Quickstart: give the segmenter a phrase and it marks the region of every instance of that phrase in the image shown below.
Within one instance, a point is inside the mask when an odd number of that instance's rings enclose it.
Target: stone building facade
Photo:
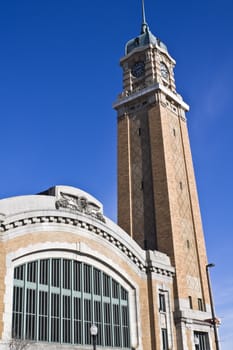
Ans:
[[[123,90],[114,104],[118,117],[118,226],[105,216],[102,204],[95,198],[79,189],[67,186],[57,186],[37,195],[15,197],[0,200],[0,256],[1,260],[0,279],[0,349],[40,348],[45,349],[90,349],[92,342],[90,328],[93,323],[98,327],[97,348],[112,349],[163,350],[214,350],[213,330],[208,320],[211,318],[209,296],[205,269],[207,261],[185,115],[189,108],[176,91],[174,73],[175,62],[164,44],[153,35],[143,17],[141,33],[127,43],[125,55],[120,62],[123,69]]]
[[[145,250],[157,250],[168,255],[175,270],[173,290],[174,296],[174,318],[177,349],[210,349],[211,336],[207,335],[208,323],[206,323],[210,300],[206,273],[207,259],[196,186],[188,135],[186,115],[189,107],[183,100],[176,90],[174,71],[175,61],[170,55],[165,44],[155,37],[151,32],[144,16],[140,35],[129,41],[126,45],[125,55],[120,62],[123,72],[123,90],[114,105],[118,115],[118,224]],[[202,332],[195,331],[195,326],[201,328]]]
[[[71,348],[91,348],[90,327],[93,322],[98,326],[97,346],[107,348],[150,349],[155,341],[160,348],[161,339],[149,331],[153,322],[157,334],[166,326],[170,346],[174,341],[175,333],[172,319],[173,299],[173,278],[175,269],[171,264],[168,255],[155,251],[145,251],[118,226],[103,215],[103,207],[94,197],[78,189],[65,186],[58,186],[38,195],[8,198],[0,201],[1,226],[1,321],[0,325],[1,339],[0,348],[7,349],[12,337],[29,339],[29,348],[66,348],[69,343]],[[77,301],[81,311],[77,312]],[[163,306],[157,314],[161,302]]]

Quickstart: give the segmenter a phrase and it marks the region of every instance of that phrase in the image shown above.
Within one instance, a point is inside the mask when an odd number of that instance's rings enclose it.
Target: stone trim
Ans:
[[[111,234],[100,228],[91,223],[89,223],[79,219],[57,215],[47,215],[43,216],[39,215],[25,218],[18,219],[14,221],[8,223],[0,222],[0,240],[4,241],[4,233],[18,228],[23,227],[30,225],[41,224],[47,223],[48,224],[55,224],[53,223],[69,225],[85,229],[99,236],[113,245],[125,255],[141,272],[148,273],[155,272],[156,274],[170,277],[174,277],[174,268],[168,269],[165,266],[163,267],[149,264],[148,262],[138,257],[134,254],[133,250],[128,247],[123,243]]]
[[[167,88],[161,84],[160,83],[156,83],[148,86],[136,92],[128,92],[128,95],[125,94],[125,92],[119,97],[117,101],[113,103],[113,108],[117,110],[118,109],[124,105],[137,99],[143,96],[151,93],[157,91],[161,91],[167,96],[168,96],[177,103],[177,105],[182,107],[185,111],[189,111],[189,105],[184,102],[181,96],[172,92]]]

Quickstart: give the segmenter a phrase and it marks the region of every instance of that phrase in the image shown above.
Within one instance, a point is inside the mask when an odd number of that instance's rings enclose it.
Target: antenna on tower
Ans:
[[[146,21],[145,9],[144,0],[142,0],[142,21],[141,34],[145,33],[147,28],[148,28],[148,25]]]

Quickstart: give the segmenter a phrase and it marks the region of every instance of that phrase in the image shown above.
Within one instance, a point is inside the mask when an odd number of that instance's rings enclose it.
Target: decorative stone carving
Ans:
[[[72,218],[59,216],[38,216],[36,217],[31,217],[19,220],[14,221],[5,225],[4,224],[0,225],[0,232],[4,232],[18,228],[24,226],[45,223],[59,223],[71,225],[80,227],[101,236],[113,245],[118,249],[122,251],[137,267],[141,272],[148,273],[152,272],[160,275],[164,275],[170,277],[174,277],[174,271],[165,268],[158,267],[151,262],[149,264],[135,255],[129,248],[115,238],[110,234],[91,224],[83,221]],[[60,202],[66,198],[64,198],[60,200],[59,205],[56,201],[57,209],[61,208],[61,203],[64,205],[65,202]],[[83,201],[81,207],[85,202],[87,205],[83,210],[88,211],[89,201]],[[153,252],[154,255],[163,257],[163,254],[158,252]],[[76,208],[74,209],[67,209],[71,210],[81,211]],[[101,211],[99,215],[102,215]],[[62,208],[67,208],[66,206]],[[91,213],[88,215],[93,215]],[[96,212],[94,215],[97,215]],[[97,207],[100,209],[99,207],[95,205]]]
[[[75,212],[77,211],[91,216],[103,222],[105,222],[105,220],[101,211],[101,208],[94,203],[89,201],[88,201],[86,197],[80,196],[80,197],[69,194],[62,192],[60,192],[60,198],[56,201],[55,206],[56,204],[56,209],[65,208],[63,209],[68,209]]]
[[[0,213],[0,226],[4,221],[5,219],[5,215],[2,213]]]

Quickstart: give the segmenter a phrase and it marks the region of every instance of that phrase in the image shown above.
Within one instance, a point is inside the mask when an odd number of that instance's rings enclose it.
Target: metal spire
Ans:
[[[141,23],[146,24],[145,10],[144,1],[145,0],[142,0],[142,18],[143,22]]]
[[[146,21],[145,10],[144,0],[142,0],[142,21],[141,34],[145,33],[145,32],[148,27],[148,25]]]

